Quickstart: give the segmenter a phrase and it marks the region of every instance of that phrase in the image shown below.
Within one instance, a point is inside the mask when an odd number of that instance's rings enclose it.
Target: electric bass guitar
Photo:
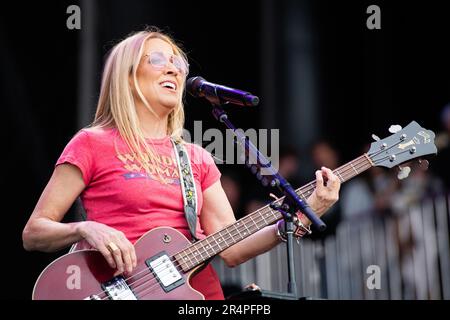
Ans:
[[[122,275],[114,276],[115,270],[110,267],[100,252],[92,249],[72,252],[60,257],[45,268],[35,283],[32,297],[36,300],[68,300],[72,299],[101,300],[128,300],[151,299],[161,300],[174,299],[204,299],[204,295],[190,287],[189,280],[208,260],[224,250],[282,218],[282,214],[266,205],[223,229],[195,243],[189,242],[187,238],[175,229],[166,227],[155,228],[144,235],[134,244],[137,257],[137,266],[131,274],[126,277]],[[368,152],[333,171],[342,183],[360,174],[373,166],[392,168],[414,159],[438,153],[434,142],[435,134],[431,131],[423,128],[413,120],[407,127],[391,126],[390,131],[392,135],[384,139],[373,136],[376,141],[372,143]],[[296,190],[300,198],[305,201],[315,189],[315,180]],[[409,172],[408,167],[402,167],[399,173],[399,178],[405,178]],[[275,201],[281,204],[283,197]]]

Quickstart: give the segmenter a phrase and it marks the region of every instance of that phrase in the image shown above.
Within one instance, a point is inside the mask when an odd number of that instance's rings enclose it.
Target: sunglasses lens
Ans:
[[[160,52],[152,52],[150,55],[150,63],[154,66],[160,68],[164,67],[167,63],[167,60],[165,56]]]
[[[187,69],[184,62],[181,58],[177,56],[173,56],[173,62],[174,66],[178,69],[179,72],[183,73],[187,73]]]
[[[165,67],[168,63],[168,58],[161,52],[152,52],[150,55],[150,62],[154,67],[161,68]],[[180,73],[187,74],[188,70],[188,69],[185,62],[178,56],[172,55],[171,60],[171,61]]]

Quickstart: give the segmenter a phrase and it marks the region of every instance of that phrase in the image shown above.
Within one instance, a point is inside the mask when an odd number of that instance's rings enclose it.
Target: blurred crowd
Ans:
[[[322,218],[327,225],[326,232],[314,232],[309,237],[313,239],[322,239],[335,233],[337,227],[341,222],[369,217],[380,217],[399,216],[412,205],[427,197],[432,197],[448,191],[450,187],[450,171],[446,168],[450,161],[450,104],[443,108],[441,115],[442,127],[436,133],[435,143],[438,149],[438,155],[431,158],[429,168],[425,162],[412,161],[401,166],[408,166],[411,170],[409,176],[405,179],[400,180],[398,176],[400,168],[387,169],[382,167],[374,167],[342,184],[339,200]],[[300,173],[302,161],[310,161],[316,170],[323,166],[334,169],[344,164],[340,156],[339,150],[331,140],[321,139],[312,144],[302,155],[307,155],[308,159],[300,158],[300,151],[291,145],[280,146],[279,171],[292,185],[296,189],[309,182],[300,178]],[[238,218],[250,213],[273,201],[269,195],[270,191],[277,196],[281,194],[260,185],[257,180],[243,181],[242,175],[233,169],[222,168],[222,181],[223,187]],[[368,151],[370,145],[361,146],[358,156]]]
[[[416,159],[395,168],[374,167],[342,184],[339,201],[322,217],[328,228],[322,233],[311,226],[313,233],[305,237],[317,243],[328,240],[334,243],[339,236],[339,227],[342,223],[343,231],[349,223],[354,226],[369,220],[381,222],[382,226],[389,219],[392,226],[390,239],[396,239],[395,243],[390,243],[396,250],[402,281],[403,299],[432,298],[432,285],[428,286],[426,279],[436,279],[440,276],[435,272],[429,271],[427,277],[417,277],[417,270],[415,264],[419,261],[425,261],[437,266],[439,258],[436,248],[427,247],[425,240],[426,231],[420,232],[413,227],[424,224],[422,217],[412,214],[410,209],[415,205],[419,205],[426,199],[449,193],[450,187],[450,171],[447,167],[450,162],[450,104],[444,107],[440,115],[442,128],[430,128],[436,135],[434,142],[438,150],[438,155],[429,157],[429,167],[426,161],[420,162]],[[292,146],[280,146],[279,163],[279,173],[289,181],[292,185],[296,189],[310,182],[314,176],[314,171],[323,166],[334,169],[370,150],[370,145],[365,145],[355,150],[355,156],[350,159],[342,159],[339,149],[332,140],[321,139],[312,143],[308,150],[298,150]],[[236,167],[222,168],[222,184],[238,219],[274,201],[269,195],[270,191],[277,196],[283,196],[277,190],[269,189],[260,185],[250,173],[243,173],[248,168]],[[326,258],[323,253],[316,255],[323,284],[326,288],[327,276],[325,266]],[[308,161],[313,166],[310,180],[301,177]],[[227,293],[240,292],[239,284],[228,284],[223,288]],[[400,168],[410,168],[409,176],[404,179],[399,179]],[[424,218],[431,213],[426,211]],[[427,223],[428,228],[434,224]]]

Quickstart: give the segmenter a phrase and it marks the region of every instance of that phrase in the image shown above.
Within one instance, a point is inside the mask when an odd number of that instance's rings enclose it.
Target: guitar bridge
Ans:
[[[137,300],[137,298],[122,276],[116,276],[111,280],[107,282],[102,284],[102,288],[107,294],[110,300]]]
[[[171,291],[186,282],[185,280],[178,270],[174,263],[167,254],[163,251],[152,257],[146,260],[146,264],[157,280],[165,292]]]

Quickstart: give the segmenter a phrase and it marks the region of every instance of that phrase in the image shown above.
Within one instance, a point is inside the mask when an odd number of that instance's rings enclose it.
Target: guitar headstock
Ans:
[[[390,136],[372,143],[370,148],[367,154],[373,163],[374,166],[380,166],[390,168],[418,158],[438,153],[434,141],[435,135],[433,131],[422,128],[417,122],[412,121],[409,125]]]

